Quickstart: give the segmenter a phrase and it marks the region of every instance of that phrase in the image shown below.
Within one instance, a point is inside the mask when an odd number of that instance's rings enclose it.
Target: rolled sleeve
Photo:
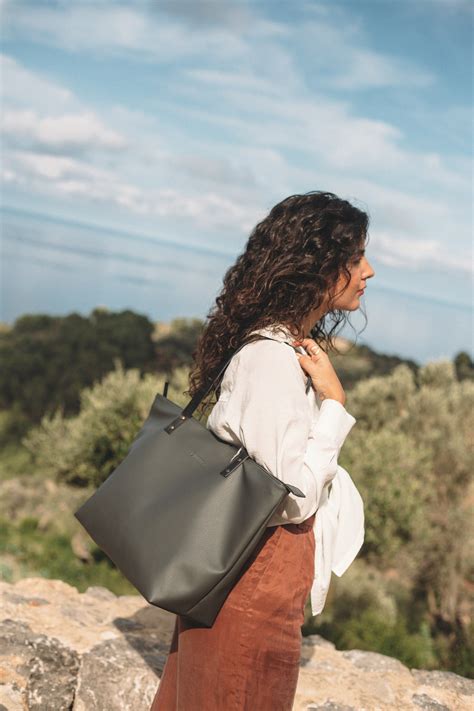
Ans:
[[[317,439],[325,437],[335,445],[339,451],[352,428],[356,422],[355,416],[354,418],[339,401],[329,398],[322,401],[319,411],[319,417],[312,423],[311,432],[312,436]]]

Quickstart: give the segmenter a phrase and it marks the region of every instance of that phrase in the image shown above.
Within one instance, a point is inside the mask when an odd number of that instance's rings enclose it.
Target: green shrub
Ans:
[[[433,643],[426,622],[419,633],[408,633],[405,619],[401,618],[393,622],[389,622],[381,613],[371,609],[367,609],[359,616],[353,616],[339,632],[337,647],[347,649],[358,648],[381,653],[398,659],[409,667],[433,668],[436,664],[436,659],[433,653]]]
[[[472,607],[472,594],[461,584],[474,570],[474,551],[468,544],[474,532],[473,500],[474,490],[473,432],[474,428],[474,383],[469,379],[458,381],[453,363],[445,359],[429,363],[419,369],[417,377],[404,365],[398,366],[389,376],[370,378],[359,383],[350,394],[348,409],[355,417],[357,422],[341,453],[341,462],[351,473],[365,501],[366,536],[360,555],[381,570],[396,568],[413,593],[413,600],[423,598],[432,618],[454,626],[462,604]]]
[[[72,551],[70,535],[48,530],[38,531],[38,518],[26,517],[15,525],[4,519],[0,519],[0,554],[4,560],[0,560],[0,580],[13,582],[20,577],[35,576],[62,580],[77,587],[82,593],[91,585],[103,585],[117,594],[137,594],[136,590],[124,577],[108,558],[93,544],[92,551],[94,562],[85,563],[77,558]]]
[[[80,395],[81,405],[79,415],[66,419],[61,411],[43,417],[39,426],[32,429],[23,440],[23,444],[33,457],[35,465],[46,476],[78,486],[100,485],[124,458],[133,440],[149,412],[156,393],[163,391],[164,378],[149,374],[141,378],[138,369],[124,370],[120,361],[115,360],[115,369],[106,375],[103,380],[83,390]],[[168,397],[182,406],[190,399],[182,394],[187,385],[183,369],[178,369],[171,379]]]
[[[343,576],[334,578],[327,604],[322,614],[313,618],[308,617],[304,630],[304,634],[317,633],[332,641],[338,649],[360,649],[374,651],[394,657],[411,667],[436,668],[437,660],[429,627],[424,615],[415,620],[408,619],[406,603],[411,593],[398,578],[388,577],[362,559],[356,559]]]

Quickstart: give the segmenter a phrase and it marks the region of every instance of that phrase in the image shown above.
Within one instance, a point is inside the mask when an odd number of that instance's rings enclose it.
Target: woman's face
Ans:
[[[345,288],[347,277],[343,272],[339,277],[336,283],[333,293],[334,302],[331,306],[333,310],[337,309],[353,311],[359,308],[362,295],[361,290],[365,288],[367,279],[373,277],[375,273],[370,264],[365,256],[365,250],[363,247],[347,266],[351,276],[349,282]],[[309,334],[314,326],[327,312],[329,308],[329,302],[327,296],[322,305],[316,308],[307,315],[303,322],[303,327],[305,334]]]
[[[340,275],[335,287],[334,294],[335,298],[334,302],[333,309],[350,310],[355,310],[359,307],[364,288],[365,288],[367,279],[373,277],[375,273],[365,255],[365,250],[363,250],[347,265],[351,275],[349,283],[345,286],[347,276],[343,273]]]

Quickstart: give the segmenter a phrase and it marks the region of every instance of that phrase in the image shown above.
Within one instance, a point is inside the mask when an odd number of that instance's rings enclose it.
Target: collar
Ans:
[[[257,334],[266,335],[273,338],[276,340],[285,342],[291,345],[295,337],[294,337],[286,326],[282,324],[273,324],[268,326],[257,329],[252,330],[248,335],[253,334]]]

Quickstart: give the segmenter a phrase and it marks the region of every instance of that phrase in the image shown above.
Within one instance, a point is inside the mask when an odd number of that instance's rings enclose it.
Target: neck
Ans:
[[[323,317],[326,312],[325,306],[323,305],[309,312],[304,318],[302,322],[304,337],[306,338],[310,337],[310,332],[318,322]]]

